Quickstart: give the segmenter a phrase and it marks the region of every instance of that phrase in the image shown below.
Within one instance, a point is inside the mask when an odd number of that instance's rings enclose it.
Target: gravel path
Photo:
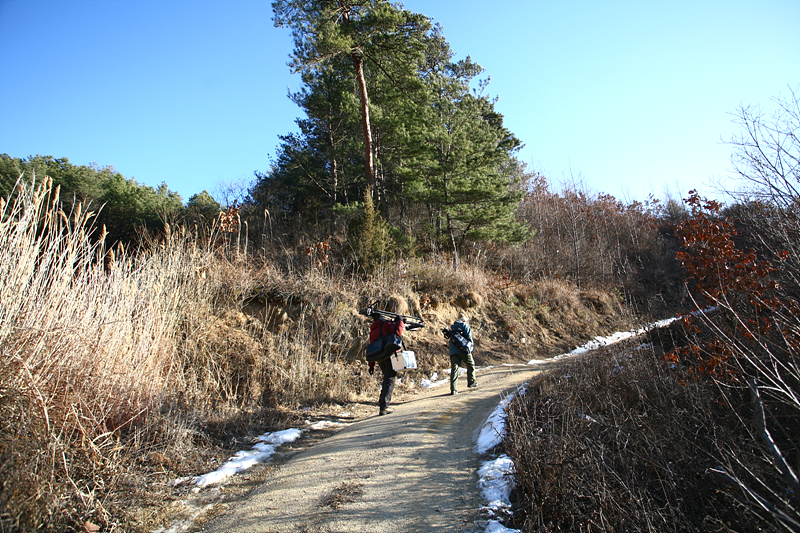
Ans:
[[[530,367],[495,367],[478,372],[479,388],[467,390],[464,378],[459,381],[460,395],[450,397],[447,385],[424,390],[394,405],[395,412],[386,416],[373,416],[356,422],[316,445],[298,454],[274,472],[244,500],[203,526],[203,531],[216,532],[350,533],[421,532],[463,532],[480,531],[478,510],[484,504],[477,488],[477,473],[481,460],[473,450],[479,429],[502,399],[538,371]]]

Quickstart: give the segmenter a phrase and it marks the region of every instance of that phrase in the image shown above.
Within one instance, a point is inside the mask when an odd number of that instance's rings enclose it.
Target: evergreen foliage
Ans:
[[[67,158],[37,155],[22,159],[3,154],[0,157],[0,197],[7,198],[13,194],[14,184],[20,179],[29,184],[35,180],[40,181],[47,177],[51,178],[54,188],[58,186],[60,199],[64,210],[72,210],[80,203],[97,214],[93,222],[95,237],[99,237],[101,228],[106,227],[106,244],[112,246],[118,242],[129,245],[135,242],[142,230],[159,231],[164,228],[164,223],[175,219],[183,213],[182,197],[163,183],[155,189],[126,178],[112,166],[102,167],[97,165],[79,166],[71,164]]]
[[[365,196],[365,201],[357,216],[351,222],[348,227],[348,240],[350,247],[357,262],[368,273],[374,271],[387,257],[393,248],[389,225],[376,213],[370,194]]]
[[[190,226],[194,226],[202,231],[211,226],[218,217],[222,209],[221,205],[205,190],[190,197],[186,205],[185,216],[185,222]]]
[[[327,229],[331,235],[342,229],[334,222],[340,207],[354,206],[370,195],[376,214],[389,223],[387,229],[407,242],[423,241],[436,248],[443,245],[452,251],[455,267],[458,263],[458,250],[471,241],[520,242],[529,236],[524,226],[517,222],[514,215],[521,198],[524,167],[514,156],[521,143],[503,124],[503,117],[493,109],[495,101],[484,95],[488,81],[476,79],[484,71],[469,58],[456,62],[440,28],[427,17],[386,1],[281,0],[273,3],[275,26],[291,28],[294,46],[290,67],[302,74],[303,88],[289,97],[302,109],[306,117],[297,120],[299,132],[282,136],[277,156],[268,172],[258,174],[250,197],[255,206],[280,214],[290,225],[295,221]]]
[[[456,63],[449,63],[429,78],[432,105],[425,107],[426,126],[423,137],[416,143],[418,155],[411,163],[407,171],[412,197],[426,204],[437,219],[437,227],[443,227],[447,239],[452,247],[454,266],[458,267],[458,249],[466,240],[504,242],[517,242],[527,238],[527,232],[522,225],[516,222],[514,214],[523,194],[519,186],[523,172],[522,166],[512,155],[520,147],[520,141],[502,125],[502,116],[494,110],[493,102],[481,93],[488,82],[479,82],[480,90],[470,92],[470,84],[483,70],[468,58]]]

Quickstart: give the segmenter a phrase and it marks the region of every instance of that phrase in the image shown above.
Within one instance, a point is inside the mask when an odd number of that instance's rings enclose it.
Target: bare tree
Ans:
[[[740,190],[727,192],[738,202],[726,210],[728,217],[714,227],[734,221],[736,225],[737,247],[751,247],[751,252],[743,258],[754,258],[733,265],[738,273],[735,286],[710,301],[720,310],[719,317],[704,320],[738,366],[736,372],[750,388],[754,450],[760,450],[759,464],[771,465],[771,470],[761,470],[732,453],[723,454],[725,464],[710,471],[740,490],[744,501],[760,516],[769,515],[784,530],[800,533],[800,476],[796,460],[800,446],[797,440],[797,428],[800,421],[800,226],[800,107],[797,91],[790,91],[790,98],[776,98],[777,111],[766,117],[757,106],[741,106],[736,116],[743,130],[728,143],[733,146],[732,163],[741,185]],[[769,283],[770,291],[763,296],[741,281],[747,268],[758,273],[758,283]],[[768,267],[757,272],[756,252]],[[720,383],[724,390],[729,384]]]
[[[800,294],[800,98],[797,91],[790,90],[789,98],[774,98],[777,108],[773,114],[765,115],[758,106],[743,106],[738,109],[736,122],[742,126],[742,132],[732,138],[729,143],[733,148],[732,163],[741,187],[736,191],[727,191],[738,203],[730,212],[742,223],[744,239],[750,240],[752,245],[772,257],[789,253],[781,267],[785,274],[783,282],[792,293]]]
[[[741,106],[736,115],[736,122],[742,126],[742,132],[732,138],[729,144],[735,148],[732,158],[733,168],[742,179],[745,186],[742,192],[734,194],[739,197],[747,196],[760,201],[773,203],[781,208],[796,208],[800,193],[800,102],[796,91],[790,90],[790,97],[773,99],[778,107],[776,113],[766,117],[758,106]]]

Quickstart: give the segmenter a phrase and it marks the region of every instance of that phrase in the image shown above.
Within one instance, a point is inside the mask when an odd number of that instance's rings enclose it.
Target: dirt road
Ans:
[[[479,388],[467,390],[463,376],[458,384],[462,394],[451,396],[447,385],[424,390],[395,404],[395,412],[386,416],[373,416],[359,421],[297,455],[270,475],[264,484],[225,514],[205,524],[202,530],[212,532],[367,533],[456,532],[480,531],[478,509],[484,504],[477,488],[477,473],[481,460],[473,450],[479,429],[502,399],[538,371],[530,367],[494,367],[478,372]]]

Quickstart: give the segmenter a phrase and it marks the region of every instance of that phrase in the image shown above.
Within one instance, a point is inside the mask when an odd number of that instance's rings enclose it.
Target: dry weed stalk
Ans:
[[[4,527],[32,528],[63,521],[66,517],[91,516],[100,521],[108,516],[102,498],[122,450],[119,440],[124,433],[144,424],[180,372],[175,347],[175,328],[189,287],[185,282],[186,255],[167,247],[156,253],[131,256],[120,249],[107,266],[103,244],[90,240],[92,213],[84,211],[79,203],[71,214],[60,210],[57,190],[51,195],[49,180],[37,186],[20,185],[16,198],[5,206],[0,218],[0,246],[4,259],[0,271],[0,356],[2,360],[2,391],[0,397],[3,419],[11,422],[0,433],[4,485],[0,498]]]

